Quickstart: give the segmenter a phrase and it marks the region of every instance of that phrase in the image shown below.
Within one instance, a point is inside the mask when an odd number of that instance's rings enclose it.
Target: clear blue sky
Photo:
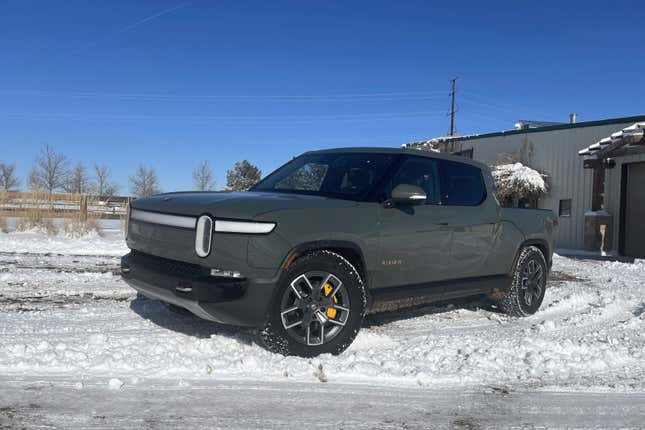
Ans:
[[[164,190],[186,189],[192,186],[191,172],[203,158],[214,167],[219,188],[225,184],[225,170],[244,157],[259,166],[266,173],[305,150],[341,146],[392,146],[448,133],[449,78],[459,76],[457,130],[461,134],[511,129],[517,118],[566,121],[569,112],[578,112],[580,121],[645,114],[645,31],[642,1],[609,2],[579,1],[529,2],[331,1],[85,1],[46,1],[6,0],[0,3],[0,161],[16,162],[23,181],[39,148],[46,142],[75,161],[108,163],[125,192],[128,176],[140,162],[158,169]]]

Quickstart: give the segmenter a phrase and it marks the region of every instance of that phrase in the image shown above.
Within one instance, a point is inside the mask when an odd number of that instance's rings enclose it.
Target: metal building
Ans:
[[[412,148],[437,150],[467,156],[490,165],[512,162],[520,162],[547,175],[548,194],[538,200],[538,207],[552,210],[559,215],[560,225],[557,243],[558,249],[584,250],[639,257],[645,257],[645,235],[642,229],[645,225],[645,145],[637,145],[638,136],[630,139],[630,149],[598,153],[592,149],[589,153],[583,152],[588,148],[603,141],[607,144],[607,139],[624,129],[639,123],[645,123],[645,116],[628,117],[576,123],[573,115],[572,122],[527,128],[525,124],[516,124],[517,129],[477,135],[442,137],[403,145]]]

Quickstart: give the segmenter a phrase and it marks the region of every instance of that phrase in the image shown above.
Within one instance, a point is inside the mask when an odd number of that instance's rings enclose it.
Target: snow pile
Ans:
[[[547,187],[543,175],[537,171],[518,162],[513,164],[505,164],[494,166],[492,172],[496,187],[498,198],[503,201],[515,198],[537,198],[547,192]]]

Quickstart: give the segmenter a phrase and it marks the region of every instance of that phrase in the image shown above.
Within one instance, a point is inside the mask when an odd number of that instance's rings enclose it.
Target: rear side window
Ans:
[[[442,204],[446,205],[465,206],[476,206],[482,203],[486,196],[486,190],[481,171],[480,169],[474,166],[451,161],[441,160],[441,190]]]

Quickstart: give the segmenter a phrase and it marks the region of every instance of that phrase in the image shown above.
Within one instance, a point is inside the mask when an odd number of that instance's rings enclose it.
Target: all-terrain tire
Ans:
[[[259,340],[268,350],[285,355],[295,355],[305,357],[311,357],[326,353],[339,354],[345,350],[352,342],[360,329],[367,310],[367,303],[366,288],[360,275],[357,270],[349,261],[339,254],[328,250],[315,250],[300,257],[292,263],[283,275],[270,304],[264,327],[259,333]],[[343,303],[349,310],[345,323],[333,338],[328,341],[316,346],[308,345],[298,341],[287,332],[281,315],[283,299],[287,290],[292,288],[291,283],[302,275],[314,271],[318,271],[332,274],[341,281],[344,286],[348,303]]]
[[[521,250],[516,263],[512,277],[512,283],[510,289],[496,302],[501,310],[510,316],[517,317],[524,317],[534,314],[539,308],[542,303],[545,294],[548,272],[546,260],[544,255],[540,249],[534,246],[528,246]]]

